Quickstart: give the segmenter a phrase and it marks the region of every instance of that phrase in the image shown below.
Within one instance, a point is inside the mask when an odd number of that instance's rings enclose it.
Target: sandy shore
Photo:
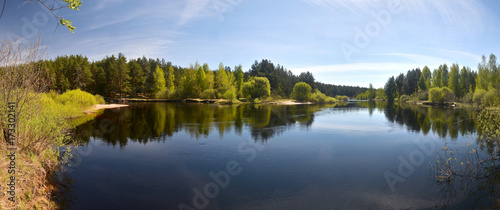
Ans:
[[[312,102],[301,102],[290,100],[283,100],[279,101],[269,102],[269,104],[286,105],[293,105],[310,104],[315,104]]]
[[[85,113],[90,114],[94,113],[96,110],[105,109],[110,109],[115,108],[126,107],[130,105],[122,104],[98,104],[96,105],[95,105],[91,108],[88,110],[84,111]]]

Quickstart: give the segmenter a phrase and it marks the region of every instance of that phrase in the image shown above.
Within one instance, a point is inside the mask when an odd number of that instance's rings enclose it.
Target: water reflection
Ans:
[[[276,208],[288,206],[295,208],[301,203],[305,209],[315,203],[319,207],[332,206],[348,208],[354,206],[370,208],[429,208],[435,206],[435,196],[432,192],[436,187],[433,177],[429,175],[428,166],[423,165],[397,189],[398,195],[391,194],[383,174],[387,171],[399,171],[399,156],[409,157],[416,148],[411,142],[413,138],[424,139],[423,135],[429,135],[428,142],[433,142],[435,136],[440,137],[438,149],[443,142],[460,143],[465,139],[459,136],[476,133],[475,127],[491,120],[483,120],[473,110],[414,106],[403,104],[389,104],[382,102],[357,102],[345,104],[288,106],[266,105],[245,105],[225,106],[201,104],[152,103],[138,103],[124,109],[108,110],[96,119],[81,126],[76,131],[77,139],[92,151],[72,175],[83,188],[75,193],[83,201],[75,205],[82,209],[106,203],[110,206],[120,204],[125,207],[132,205],[168,206],[174,207],[181,203],[192,202],[194,188],[200,189],[210,180],[209,171],[217,171],[229,161],[238,160],[245,172],[234,179],[222,195],[212,200],[214,206],[259,208],[259,204],[265,205],[276,204]],[[266,147],[251,164],[247,160],[247,154],[240,154],[239,146],[242,142],[246,146],[248,137],[254,140],[254,144]],[[140,194],[148,197],[148,202],[132,202],[138,189],[144,190]],[[290,198],[288,204],[270,201],[274,196]],[[121,197],[116,197],[116,192],[127,192]],[[490,179],[486,184],[496,184],[495,179]],[[426,157],[425,162],[433,161],[433,157]],[[124,148],[119,150],[105,144]],[[461,205],[451,201],[450,206]],[[365,127],[372,129],[357,129]]]
[[[462,109],[427,107],[397,103],[389,104],[385,102],[370,102],[366,101],[346,104],[280,106],[274,105],[248,105],[226,106],[199,104],[153,103],[140,103],[132,104],[130,108],[109,110],[95,120],[82,125],[76,130],[77,138],[82,143],[89,142],[90,137],[99,138],[112,145],[126,146],[128,141],[138,142],[146,144],[151,141],[164,141],[177,132],[182,131],[189,133],[192,138],[206,137],[213,132],[217,132],[221,138],[228,132],[234,132],[240,135],[244,126],[249,126],[253,140],[264,142],[282,133],[292,126],[298,125],[305,128],[310,127],[314,121],[315,113],[326,108],[336,107],[336,111],[347,112],[356,112],[367,107],[370,115],[376,110],[384,113],[388,121],[404,126],[410,131],[427,135],[431,132],[443,138],[449,137],[455,139],[460,136],[475,132],[475,112],[471,109]],[[92,132],[96,129],[105,126],[113,126],[112,132]]]
[[[383,111],[388,121],[404,126],[410,131],[418,133],[422,132],[426,136],[430,132],[442,138],[447,138],[456,139],[460,136],[464,136],[470,133],[474,133],[476,125],[476,113],[474,109],[466,108],[440,107],[422,106],[403,103],[373,102],[364,101],[366,102],[358,102],[359,105],[368,108],[370,115],[376,109],[381,112]]]
[[[478,132],[470,137],[470,141],[459,144],[460,145],[447,144],[438,152],[438,156],[431,169],[435,177],[440,200],[438,206],[446,208],[461,200],[459,199],[466,198],[476,207],[485,206],[493,206],[497,209],[500,208],[499,196],[500,178],[500,152],[499,148],[500,138],[500,114],[493,109],[486,108],[479,111],[477,115],[477,128]]]
[[[102,139],[112,145],[126,146],[128,141],[138,142],[146,144],[151,141],[164,141],[177,132],[183,131],[188,133],[194,138],[206,137],[213,132],[217,132],[222,139],[225,133],[234,132],[241,135],[244,126],[249,126],[253,139],[264,142],[271,138],[284,132],[288,128],[297,124],[306,128],[311,126],[314,121],[314,113],[324,108],[333,108],[339,104],[319,105],[277,106],[269,105],[250,105],[226,106],[199,104],[153,103],[133,103],[130,108],[109,110],[95,120],[80,126],[76,131],[77,139],[83,143],[88,143],[91,137]],[[92,132],[97,128],[103,127],[103,122],[113,127],[112,132]]]

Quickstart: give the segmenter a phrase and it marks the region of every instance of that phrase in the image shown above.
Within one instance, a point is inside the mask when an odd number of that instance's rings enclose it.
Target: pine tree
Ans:
[[[387,97],[388,101],[392,102],[393,101],[397,91],[397,86],[393,75],[392,77],[390,77],[385,85],[384,90],[385,88],[385,94]]]

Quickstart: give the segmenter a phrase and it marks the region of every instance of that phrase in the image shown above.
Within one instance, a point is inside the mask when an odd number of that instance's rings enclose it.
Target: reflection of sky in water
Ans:
[[[208,183],[213,182],[208,173],[223,171],[229,161],[237,161],[242,170],[239,175],[230,177],[230,184],[221,190],[217,197],[211,199],[207,209],[371,209],[432,208],[436,203],[433,181],[429,173],[429,167],[427,163],[434,160],[432,155],[425,155],[425,164],[415,166],[415,171],[402,182],[396,184],[394,194],[390,189],[383,174],[388,171],[398,174],[399,157],[407,159],[412,152],[420,151],[419,143],[434,144],[436,148],[441,148],[444,142],[431,132],[426,136],[417,132],[409,132],[405,126],[389,122],[383,112],[374,110],[370,116],[368,109],[362,108],[346,108],[324,108],[314,114],[313,121],[308,128],[298,124],[282,126],[257,128],[258,133],[267,129],[281,129],[280,133],[272,136],[266,141],[254,140],[252,133],[257,131],[246,123],[240,134],[229,128],[221,136],[214,124],[209,129],[214,131],[195,139],[188,131],[174,132],[172,136],[155,137],[159,140],[143,143],[129,140],[124,147],[107,145],[99,137],[91,141],[89,147],[93,147],[91,155],[82,157],[82,162],[69,175],[75,182],[74,193],[78,200],[72,207],[76,209],[108,208],[119,209],[175,209],[181,202],[191,206],[194,194],[193,188],[202,189]],[[256,147],[263,147],[262,151],[257,151]]]

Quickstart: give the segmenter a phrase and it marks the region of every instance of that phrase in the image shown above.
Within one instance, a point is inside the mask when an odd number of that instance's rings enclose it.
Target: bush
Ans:
[[[473,93],[470,92],[466,94],[462,97],[461,101],[464,103],[473,103]]]
[[[429,95],[428,91],[422,91],[417,94],[417,99],[420,100],[429,100]]]
[[[222,98],[230,100],[236,99],[236,95],[234,90],[231,88],[225,92],[222,97]]]
[[[170,99],[174,97],[175,94],[176,93],[166,88],[165,88],[161,90],[154,95],[156,99]]]
[[[488,106],[491,106],[499,104],[499,98],[496,89],[490,89],[483,97],[481,101],[481,104]]]
[[[454,101],[455,95],[453,91],[447,87],[443,87],[441,90],[441,93],[444,101]]]
[[[55,101],[64,105],[68,105],[73,106],[80,108],[83,108],[92,106],[98,103],[96,97],[93,95],[84,91],[79,90],[81,89],[77,89],[75,90],[71,90],[64,93],[58,96],[57,96]]]
[[[410,100],[410,97],[407,95],[402,95],[399,100],[401,101],[399,102],[405,102]]]
[[[204,99],[215,99],[217,95],[216,92],[216,90],[214,89],[208,89],[204,90],[201,94],[201,98]]]
[[[253,99],[265,97],[269,96],[271,92],[270,89],[270,85],[269,80],[265,77],[253,77],[247,82],[243,83],[241,90],[244,97],[247,97]]]
[[[105,104],[106,103],[104,99],[101,95],[96,94],[95,97],[98,105],[99,104]]]
[[[320,103],[335,103],[337,100],[335,98],[327,96],[316,89],[314,93],[310,95],[310,101]]]
[[[473,95],[473,99],[474,103],[481,104],[484,97],[487,92],[487,91],[483,89],[479,89],[475,91]]]
[[[348,101],[349,99],[349,97],[348,96],[338,95],[334,97],[337,99],[335,100],[342,101]]]
[[[292,94],[291,94],[293,99],[300,101],[308,101],[310,96],[311,89],[312,89],[310,85],[304,82],[299,82],[294,85]]]
[[[441,88],[431,88],[429,91],[428,95],[429,99],[431,102],[435,102],[438,103],[443,102],[443,98],[441,92]]]
[[[442,87],[444,88],[431,88],[429,91],[429,99],[431,102],[438,103],[442,103],[445,101],[453,101],[454,99],[454,94],[452,90],[447,87]]]

